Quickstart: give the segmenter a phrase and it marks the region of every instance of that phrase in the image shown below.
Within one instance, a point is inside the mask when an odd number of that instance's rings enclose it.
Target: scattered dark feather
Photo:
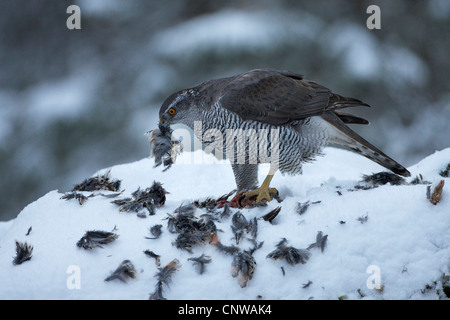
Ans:
[[[26,261],[31,260],[32,256],[33,247],[25,242],[21,243],[17,241],[15,241],[16,247],[16,255],[14,258],[12,263],[15,265],[19,265]]]
[[[149,257],[155,259],[155,263],[159,268],[160,264],[160,256],[155,253],[152,251],[147,249],[147,250],[144,251],[144,254]]]
[[[216,241],[213,243],[218,251],[227,255],[233,255],[239,252],[240,250],[239,248],[233,245],[227,246],[228,245],[223,245],[220,241]]]
[[[253,247],[247,250],[250,254],[252,254],[257,250],[261,248],[264,243],[264,241],[258,242],[254,239],[248,239],[248,241],[250,241],[253,245]]]
[[[132,264],[130,260],[124,260],[114,272],[109,276],[104,281],[119,280],[123,282],[127,282],[128,279],[135,279],[136,277],[136,271],[133,264]]]
[[[256,250],[262,248],[263,242],[258,243],[255,239],[248,239],[253,243],[253,247],[248,250],[241,250],[237,247],[233,245],[227,246],[222,244],[219,240],[216,233],[211,239],[211,244],[215,246],[218,251],[227,255],[233,256],[232,265],[232,276],[236,277],[240,275],[238,280],[241,287],[245,287],[248,281],[252,279],[256,265],[256,261],[252,255]]]
[[[169,214],[168,223],[168,228],[169,232],[174,233],[195,232],[202,228],[203,225],[200,219],[199,219],[191,212],[177,212],[179,213]]]
[[[423,178],[422,174],[420,174],[413,179],[411,181],[409,184],[411,185],[426,184],[432,184],[430,183],[432,182],[423,180]]]
[[[221,201],[225,201],[228,200],[229,197],[236,192],[236,189],[233,190],[228,193],[223,195],[216,200],[217,202]]]
[[[160,283],[158,282],[156,286],[155,292],[149,296],[149,300],[166,300],[166,299],[163,295],[163,288],[162,283]]]
[[[112,180],[110,176],[110,169],[104,174],[89,178],[78,184],[73,187],[72,191],[96,191],[100,190],[117,191],[120,189],[121,181],[119,180]]]
[[[245,216],[239,211],[232,216],[232,226],[233,226],[237,229],[242,229],[242,230],[247,228],[249,224]]]
[[[161,236],[162,232],[162,226],[161,224],[157,224],[157,225],[152,226],[149,230],[152,236],[154,237],[144,237],[147,239],[157,239]]]
[[[205,201],[196,200],[192,203],[195,207],[200,208],[200,209],[205,208],[209,211],[213,211],[216,208],[217,204],[217,200],[209,197],[204,200]]]
[[[199,274],[203,274],[205,270],[205,265],[211,262],[211,257],[209,256],[205,256],[203,253],[202,255],[198,257],[188,258],[189,261],[193,261],[194,265],[197,266],[197,271],[198,269]]]
[[[252,279],[256,266],[256,262],[254,258],[250,252],[243,250],[245,251],[240,251],[233,256],[232,267],[232,276],[236,278],[239,274],[238,282],[242,288],[247,286],[248,281]]]
[[[247,220],[244,215],[240,212],[238,210],[232,217],[232,223],[231,228],[233,233],[235,237],[236,244],[239,244],[245,230],[248,228],[249,224]]]
[[[30,235],[31,231],[32,231],[32,227],[31,225],[28,229],[26,235],[25,233],[26,236]]]
[[[252,238],[255,239],[257,238],[258,224],[256,217],[254,217],[249,223],[247,229],[249,232]]]
[[[388,183],[392,185],[400,185],[405,184],[405,179],[402,177],[393,173],[389,172],[380,172],[370,175],[364,175],[362,180],[363,184],[364,185],[359,185],[354,187],[360,190],[360,188],[364,189],[368,189],[377,187]]]
[[[94,196],[101,196],[107,198],[115,198],[122,194],[125,190],[122,190],[122,191],[109,194],[97,193],[94,194]]]
[[[159,207],[165,205],[166,196],[165,196],[168,192],[163,188],[161,183],[155,181],[152,186],[144,190],[138,189],[132,193],[133,198],[129,198],[119,199],[111,202],[119,206],[119,211],[132,212],[140,213],[141,211],[146,209],[150,215],[155,215],[155,207]]]
[[[359,216],[356,220],[360,222],[362,224],[368,221],[368,215],[366,215],[368,214],[364,215],[360,217]]]
[[[207,198],[203,201],[197,200],[193,202],[193,205],[200,209],[205,208],[209,211],[213,211],[217,208],[221,208],[228,204],[228,208],[230,204],[227,200],[230,196],[236,192],[236,190],[233,190],[227,194],[225,194],[216,199],[209,197]],[[224,217],[228,216],[227,215],[224,209]]]
[[[308,282],[302,285],[303,290],[304,289],[309,287],[313,282],[310,280]]]
[[[304,249],[298,249],[290,246],[286,246],[287,240],[284,238],[276,245],[277,249],[269,253],[266,257],[276,260],[281,259],[285,259],[289,264],[294,265],[299,263],[304,264],[307,262],[311,254],[308,250]]]
[[[225,203],[223,206],[223,210],[219,215],[220,219],[228,218],[230,216],[231,212],[230,206],[229,203]]]
[[[450,171],[450,163],[449,163],[446,168],[446,169],[440,171],[439,174],[443,177],[449,177]]]
[[[295,211],[296,209],[296,212],[300,215],[304,214],[306,212],[310,205],[310,202],[308,201],[304,202],[306,203],[302,203],[298,202]]]
[[[327,240],[328,235],[323,235],[322,231],[318,231],[317,235],[316,236],[316,242],[315,242],[311,244],[307,247],[307,250],[309,250],[313,248],[320,248],[321,250],[321,252],[323,252],[326,246]]]
[[[168,231],[171,233],[193,232],[196,230],[196,226],[194,226],[195,220],[195,216],[194,218],[193,214],[187,213],[179,213],[177,214],[167,214],[169,215],[167,225]]]
[[[147,216],[145,212],[141,211],[137,212],[136,216],[139,218],[146,218]],[[151,212],[150,215],[152,215]],[[152,211],[154,211],[153,209]]]
[[[153,182],[153,185],[149,188],[143,191],[140,191],[139,189],[132,194],[136,201],[147,203],[151,200],[152,204],[156,205],[158,207],[162,206],[165,204],[167,191],[163,188],[161,183],[159,182]]]
[[[281,207],[278,207],[263,216],[262,217],[264,221],[269,221],[271,223],[279,213],[281,211]]]
[[[203,229],[206,229],[211,231],[216,232],[217,230],[215,223],[215,221],[218,221],[218,218],[209,213],[204,214],[200,215],[199,220],[199,221],[201,224]]]
[[[72,192],[67,192],[59,199],[67,200],[65,201],[74,199],[78,200],[79,204],[82,205],[90,198],[92,198],[96,196],[102,196],[108,198],[114,198],[120,195],[123,191],[115,193],[110,194],[96,193],[92,193],[87,196],[82,193],[75,191],[70,191]]]
[[[175,209],[174,213],[178,213],[191,215],[194,214],[195,211],[197,207],[195,205],[191,204],[186,204],[188,205],[181,205],[176,209]]]
[[[77,242],[77,246],[81,248],[88,249],[92,249],[96,247],[102,247],[102,245],[107,244],[115,240],[120,236],[112,232],[101,231],[97,230],[92,230],[94,231],[86,231],[85,235]]]
[[[176,259],[175,259],[170,262],[163,268],[159,270],[159,272],[154,276],[158,279],[157,280],[156,288],[154,293],[150,295],[149,300],[166,300],[163,295],[163,285],[169,286],[170,282],[171,284],[173,274],[178,270],[181,266],[178,260]]]
[[[173,244],[178,248],[192,253],[192,247],[198,244],[202,244],[210,241],[211,237],[218,231],[214,222],[217,219],[210,214],[205,214],[199,217],[196,217],[191,209],[187,210],[178,210],[178,212],[171,215],[169,213],[168,224],[168,230],[172,233],[179,233]]]
[[[202,244],[207,242],[210,239],[211,235],[207,233],[201,231],[197,231],[192,233],[188,232],[180,233],[175,240],[174,243],[178,249],[179,249],[185,250],[192,254],[192,247],[193,247],[198,244]]]
[[[91,198],[95,196],[95,194],[92,194],[88,196],[85,196],[84,194],[74,191],[70,192],[68,192],[63,195],[60,199],[67,200],[65,201],[74,199],[78,200],[79,204],[83,206],[84,202]]]

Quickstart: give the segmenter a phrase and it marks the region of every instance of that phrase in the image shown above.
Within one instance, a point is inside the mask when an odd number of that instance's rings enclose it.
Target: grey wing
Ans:
[[[270,69],[256,69],[232,78],[223,89],[223,93],[220,99],[221,106],[239,115],[245,120],[253,120],[276,125],[283,125],[295,120],[299,120],[316,115],[322,115],[324,111],[343,108],[354,105],[366,105],[357,99],[347,98],[334,94],[327,88],[316,83],[305,79],[301,75],[287,71],[282,71]],[[358,124],[357,119],[346,114],[348,120]]]

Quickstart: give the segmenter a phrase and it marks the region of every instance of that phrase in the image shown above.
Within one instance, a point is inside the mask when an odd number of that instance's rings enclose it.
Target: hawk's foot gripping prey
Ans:
[[[239,205],[242,207],[246,205],[242,205],[242,201],[243,199],[247,199],[249,200],[255,197],[256,197],[255,202],[258,203],[264,200],[267,201],[271,201],[273,197],[278,195],[278,190],[275,188],[269,188],[270,183],[274,175],[272,174],[268,174],[261,186],[259,188],[242,193],[242,194],[239,199]]]

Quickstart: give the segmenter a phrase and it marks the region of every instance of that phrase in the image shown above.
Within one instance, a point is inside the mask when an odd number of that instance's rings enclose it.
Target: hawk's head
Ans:
[[[198,110],[195,99],[196,95],[196,90],[192,89],[184,89],[173,94],[168,97],[163,103],[159,111],[160,123],[169,125],[177,123],[188,125],[189,127],[193,127],[193,123],[195,120],[199,120],[198,114]]]

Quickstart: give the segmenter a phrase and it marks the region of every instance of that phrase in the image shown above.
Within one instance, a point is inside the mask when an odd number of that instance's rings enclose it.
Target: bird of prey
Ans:
[[[214,129],[210,143],[221,143],[226,158],[230,160],[237,185],[238,195],[241,191],[241,198],[256,198],[256,203],[265,200],[270,201],[277,192],[275,188],[268,187],[276,171],[291,174],[301,174],[302,164],[321,154],[323,147],[327,145],[344,148],[366,157],[397,174],[407,177],[411,174],[404,167],[350,129],[346,124],[370,124],[367,120],[342,111],[342,109],[369,105],[359,100],[334,93],[329,89],[294,72],[271,69],[256,69],[234,76],[210,80],[195,87],[178,91],[167,98],[159,109],[160,125],[183,124],[193,129],[198,137]],[[258,163],[271,162],[271,170],[258,189]],[[237,141],[244,141],[244,147],[239,149]],[[238,150],[244,153],[244,157],[239,159]],[[262,153],[263,147],[267,147],[267,154]],[[267,144],[261,144],[264,138]],[[276,153],[278,157],[271,157]]]

